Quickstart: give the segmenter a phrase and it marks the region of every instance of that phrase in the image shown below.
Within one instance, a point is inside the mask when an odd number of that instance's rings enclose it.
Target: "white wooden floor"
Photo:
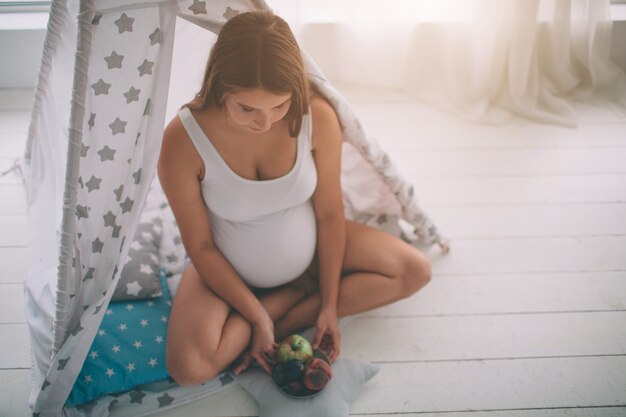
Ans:
[[[499,417],[626,416],[626,115],[612,108],[579,103],[580,125],[576,130],[516,120],[504,126],[492,127],[467,123],[401,98],[389,96],[382,98],[353,92],[348,95],[367,128],[372,130],[415,186],[421,201],[440,229],[452,239],[452,252],[443,258],[436,249],[428,253],[434,264],[433,282],[412,298],[360,317],[348,325],[343,334],[343,356],[376,362],[382,371],[366,385],[352,407],[352,415],[384,416]],[[29,346],[22,310],[27,216],[20,177],[10,174],[0,180],[0,416],[22,417],[30,415],[26,404],[29,376]],[[257,407],[253,399],[236,386],[215,396],[160,416],[256,416]],[[13,110],[5,103],[0,115],[0,171],[4,171],[22,151],[29,119],[28,111]]]

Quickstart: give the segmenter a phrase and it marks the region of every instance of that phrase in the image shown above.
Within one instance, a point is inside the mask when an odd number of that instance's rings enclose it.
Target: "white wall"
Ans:
[[[43,29],[36,30],[32,29],[25,30],[0,30],[0,55],[1,59],[0,70],[0,88],[33,88],[36,82],[41,59],[45,32]]]

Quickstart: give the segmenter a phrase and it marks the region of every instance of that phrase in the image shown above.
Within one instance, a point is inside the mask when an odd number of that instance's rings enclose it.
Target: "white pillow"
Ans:
[[[259,367],[254,367],[233,378],[253,396],[259,404],[259,417],[291,417],[295,416],[302,417],[349,417],[349,408],[361,387],[364,384],[378,373],[379,367],[373,364],[362,362],[340,357],[333,364],[333,377],[325,388],[317,395],[311,398],[301,399],[291,398],[281,391],[273,382],[268,374]]]

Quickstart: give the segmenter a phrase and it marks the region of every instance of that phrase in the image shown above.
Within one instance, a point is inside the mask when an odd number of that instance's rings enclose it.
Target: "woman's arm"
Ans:
[[[324,337],[328,336],[331,340],[327,341],[332,347],[333,352],[331,357],[331,361],[339,354],[339,332],[337,327],[337,303],[339,292],[339,285],[345,248],[345,222],[342,195],[340,183],[340,174],[342,135],[338,119],[332,107],[319,96],[311,100],[311,109],[313,117],[313,150],[318,176],[318,183],[312,199],[317,222],[319,271],[321,302],[320,315],[318,321],[318,331],[314,340],[314,345],[325,344]],[[336,327],[332,329],[322,329],[326,326]]]
[[[202,198],[200,181],[203,171],[203,163],[180,121],[176,116],[166,128],[157,169],[160,181],[177,222],[184,246],[196,269],[207,286],[236,310],[256,328],[253,337],[265,335],[260,342],[262,352],[270,352],[273,346],[273,323],[269,315],[258,299],[245,284],[238,274],[216,246],[212,238],[208,211]]]

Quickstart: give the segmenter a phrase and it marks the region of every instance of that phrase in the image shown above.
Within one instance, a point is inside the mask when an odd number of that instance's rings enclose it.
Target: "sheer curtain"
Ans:
[[[626,109],[626,75],[610,58],[612,24],[609,0],[318,0],[314,2],[277,0],[268,2],[280,14],[285,16],[296,30],[304,46],[334,82],[400,91],[444,108],[466,118],[488,122],[503,122],[513,114],[544,122],[572,126],[576,124],[576,114],[571,102],[582,97],[586,100],[601,100]]]

